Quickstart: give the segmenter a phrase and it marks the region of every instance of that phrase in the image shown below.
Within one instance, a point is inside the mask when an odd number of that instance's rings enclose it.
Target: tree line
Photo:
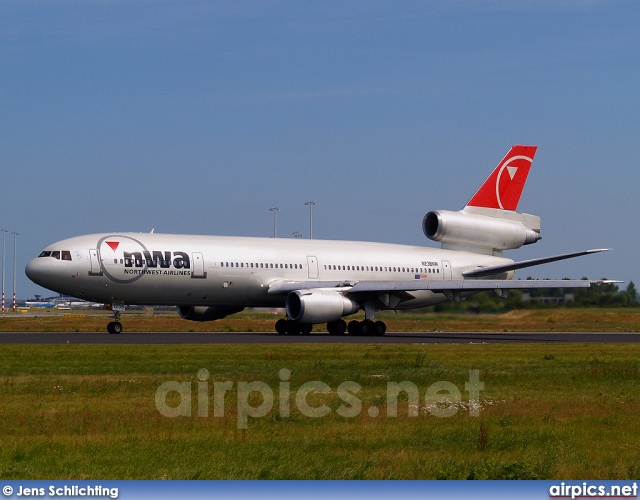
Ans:
[[[463,299],[459,302],[449,302],[434,306],[433,310],[440,312],[465,312],[503,312],[516,309],[532,309],[565,307],[569,308],[582,307],[639,307],[638,294],[635,284],[631,281],[625,289],[621,289],[614,283],[595,284],[588,288],[552,288],[548,289],[542,288],[523,291],[517,290],[509,290],[507,299],[498,297],[496,293],[489,291],[479,293]],[[582,280],[588,280],[584,276]]]

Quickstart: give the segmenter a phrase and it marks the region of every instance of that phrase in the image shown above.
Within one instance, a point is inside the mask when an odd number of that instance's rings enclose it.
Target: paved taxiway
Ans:
[[[459,333],[404,333],[389,333],[382,337],[358,336],[334,336],[326,334],[318,334],[290,336],[273,333],[125,333],[118,335],[103,333],[0,333],[0,344],[184,344],[257,344],[354,343],[370,343],[383,344],[406,343],[412,344],[433,343],[504,343],[508,342],[525,343],[536,343],[553,342],[557,343],[578,342],[640,342],[640,333]]]

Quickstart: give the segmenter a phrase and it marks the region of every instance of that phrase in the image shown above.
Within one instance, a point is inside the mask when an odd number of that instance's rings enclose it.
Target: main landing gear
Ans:
[[[327,328],[330,335],[343,335],[348,332],[349,335],[356,336],[383,336],[386,332],[386,324],[381,321],[366,320],[361,321],[351,320],[348,325],[344,320],[341,319],[327,323]],[[311,331],[313,325],[309,324],[296,322],[289,319],[279,319],[276,323],[275,327],[277,332],[282,335],[299,335],[297,334],[308,335]]]
[[[349,335],[356,336],[383,336],[386,332],[386,324],[381,321],[375,321],[367,319],[361,321],[353,320],[347,325],[343,319],[327,323],[327,331],[332,335],[342,335],[347,332]]]
[[[275,327],[277,332],[282,335],[307,335],[311,333],[313,325],[309,323],[302,323],[290,320],[291,319],[279,319],[276,323]]]
[[[367,319],[361,321],[354,320],[349,322],[348,331],[350,335],[359,336],[383,336],[386,332],[386,324],[381,321],[374,321]]]
[[[375,321],[367,319],[361,321],[353,320],[347,325],[343,319],[327,323],[327,331],[332,335],[342,335],[347,332],[349,335],[356,336],[383,336],[386,332],[386,324],[381,321]]]

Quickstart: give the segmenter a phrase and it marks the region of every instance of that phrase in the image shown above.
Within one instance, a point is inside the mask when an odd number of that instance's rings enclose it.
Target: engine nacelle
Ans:
[[[288,294],[286,301],[286,309],[288,317],[293,320],[303,323],[323,323],[337,320],[344,316],[352,314],[359,310],[359,305],[354,301],[344,296],[340,293],[333,291],[316,290],[314,291],[295,291]]]
[[[423,223],[423,232],[429,239],[440,242],[448,246],[460,246],[482,248],[498,251],[513,249],[538,241],[541,237],[538,232],[528,227],[521,221],[476,214],[463,211],[456,212],[446,211],[431,211],[424,216]],[[527,214],[511,214],[524,217]]]
[[[242,311],[244,307],[211,306],[210,306],[177,306],[178,313],[181,318],[192,321],[201,321],[201,322],[221,319],[229,315]]]

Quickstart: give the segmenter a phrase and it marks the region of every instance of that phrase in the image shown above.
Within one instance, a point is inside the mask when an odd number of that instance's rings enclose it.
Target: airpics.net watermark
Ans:
[[[300,414],[310,418],[320,418],[329,415],[333,410],[325,403],[317,400],[317,395],[336,395],[342,403],[334,411],[343,418],[355,418],[363,412],[363,402],[357,395],[363,387],[355,381],[345,381],[338,385],[334,392],[328,384],[317,380],[304,383],[293,392],[290,382],[291,370],[284,368],[279,371],[279,381],[277,391],[262,381],[239,382],[227,381],[210,381],[209,371],[203,368],[198,371],[195,393],[198,417],[209,417],[209,398],[213,395],[213,418],[225,417],[225,402],[228,393],[236,395],[237,421],[238,429],[248,429],[249,418],[264,418],[273,411],[277,400],[277,409],[280,419],[291,416],[292,400]],[[484,390],[484,382],[479,381],[479,370],[469,370],[469,380],[463,385],[469,399],[463,403],[461,392],[455,384],[447,381],[438,381],[428,387],[423,395],[424,406],[420,407],[420,389],[411,381],[387,382],[384,403],[387,417],[398,417],[398,402],[401,397],[407,401],[407,416],[416,417],[423,413],[421,409],[436,417],[452,417],[462,409],[468,411],[470,417],[478,417],[481,408],[480,391]],[[166,381],[159,386],[155,395],[156,408],[164,417],[190,417],[192,413],[193,382]],[[377,418],[381,412],[380,407],[371,405],[366,410],[370,418]],[[309,401],[311,395],[314,405]]]

